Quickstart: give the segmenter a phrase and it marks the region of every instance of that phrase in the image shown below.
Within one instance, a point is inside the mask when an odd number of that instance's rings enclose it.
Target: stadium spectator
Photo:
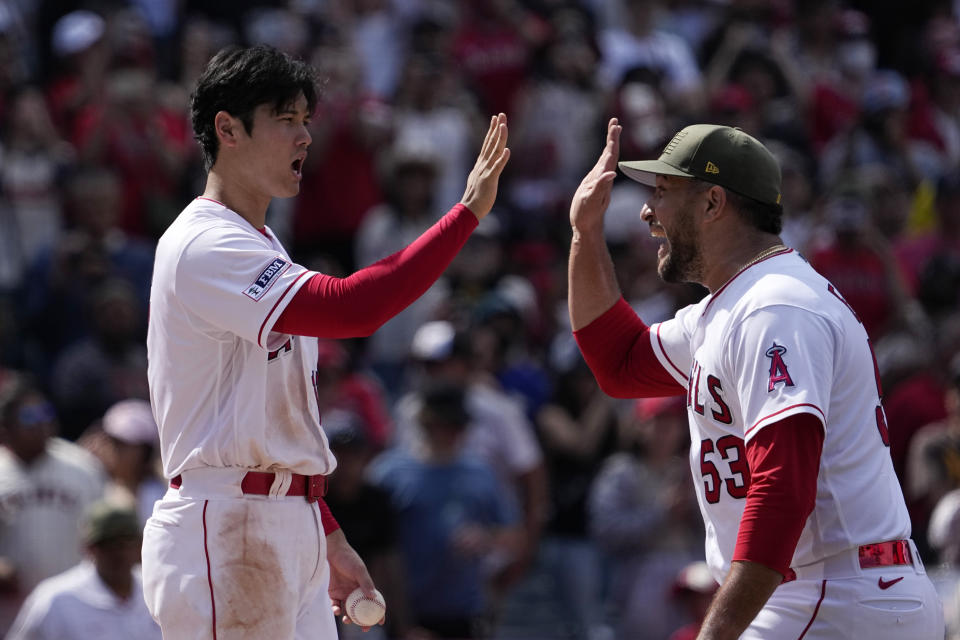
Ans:
[[[592,484],[588,500],[588,521],[591,534],[605,553],[610,567],[609,600],[618,620],[617,637],[643,637],[652,640],[663,640],[687,618],[687,611],[668,595],[676,575],[689,563],[702,557],[701,541],[697,536],[699,514],[689,486],[689,478],[683,463],[687,442],[685,407],[682,398],[653,398],[635,401],[632,409],[618,420],[618,452],[607,457]]]
[[[676,630],[670,635],[669,640],[696,640],[713,596],[719,587],[712,577],[705,562],[697,561],[686,566],[677,574],[672,591],[673,598],[682,604],[688,610],[688,615],[692,618],[691,622]]]
[[[339,625],[340,637],[373,639],[385,637],[407,638],[411,631],[411,622],[404,589],[402,559],[399,553],[397,515],[386,489],[376,486],[367,479],[367,469],[376,452],[369,439],[361,417],[349,411],[335,410],[323,414],[323,425],[331,450],[337,458],[338,464],[331,480],[325,500],[356,551],[364,561],[390,608],[385,627],[374,627],[365,633],[355,625]]]
[[[500,569],[500,578],[507,584],[514,582],[527,570],[536,552],[543,526],[547,483],[542,451],[521,404],[505,394],[496,382],[476,369],[470,332],[456,331],[448,321],[431,321],[420,327],[414,336],[411,348],[411,356],[421,369],[414,374],[420,377],[418,385],[398,400],[394,408],[397,431],[397,448],[411,452],[421,451],[426,444],[426,431],[421,419],[427,392],[440,381],[462,386],[465,394],[464,403],[467,419],[466,432],[458,441],[465,456],[480,461],[491,469],[502,492],[520,510],[524,534],[520,552]]]
[[[467,431],[469,420],[464,387],[449,382],[434,384],[424,391],[418,419],[423,431],[423,447],[413,454],[397,450],[385,453],[371,464],[370,475],[374,483],[389,493],[398,517],[400,547],[403,555],[407,598],[414,623],[441,638],[487,638],[489,633],[491,605],[487,597],[491,586],[491,572],[522,552],[525,540],[516,506],[504,492],[492,470],[483,461],[465,456],[462,441]]]
[[[153,510],[154,503],[161,498],[167,489],[167,483],[163,481],[159,472],[158,430],[149,401],[131,398],[117,402],[108,409],[101,419],[85,431],[78,442],[101,460],[110,478],[104,494],[113,503],[128,505],[135,509],[141,524],[145,524]]]
[[[105,479],[102,466],[93,456],[82,448],[57,436],[58,422],[54,407],[40,390],[25,376],[20,375],[4,383],[0,397],[0,510],[0,590],[5,595],[0,602],[0,631],[6,630],[24,597],[42,580],[74,566],[80,559],[81,543],[79,525],[84,510],[103,495]]]
[[[75,343],[63,351],[54,364],[51,376],[54,399],[61,412],[64,432],[73,441],[95,420],[101,416],[115,403],[128,398],[145,399],[149,398],[146,373],[147,361],[146,349],[143,339],[144,313],[129,282],[116,278],[106,281],[91,294],[89,311],[92,335]]]
[[[0,291],[18,289],[23,283],[25,273],[33,264],[40,253],[57,243],[63,227],[61,199],[58,183],[72,162],[74,155],[72,147],[61,138],[53,124],[41,91],[36,86],[24,86],[9,93],[9,114],[0,136],[0,215],[4,231],[0,256]]]
[[[358,265],[369,265],[401,249],[418,237],[423,229],[434,223],[442,212],[436,210],[435,188],[437,177],[444,163],[440,151],[442,147],[417,136],[404,141],[398,140],[380,159],[385,201],[367,212],[357,232],[354,251]],[[445,278],[441,278],[422,296],[382,326],[367,342],[365,351],[372,368],[389,388],[395,388],[402,380],[408,360],[413,335],[423,323],[433,318],[446,299],[448,286]]]
[[[559,603],[563,621],[574,637],[602,637],[604,621],[601,603],[602,568],[599,551],[589,534],[588,495],[601,463],[616,447],[616,401],[601,392],[585,363],[579,358],[572,367],[557,378],[552,398],[540,409],[536,423],[548,471],[550,494],[548,517],[538,564],[554,584],[552,597]]]
[[[316,391],[323,424],[327,424],[329,414],[335,410],[357,418],[357,427],[363,431],[365,444],[374,452],[382,451],[392,439],[393,425],[389,413],[388,400],[382,386],[376,378],[359,370],[355,359],[349,350],[336,341],[320,339],[318,343],[318,355],[316,379]]]
[[[139,575],[135,568],[139,564],[142,526],[134,510],[126,506],[118,506],[105,500],[93,504],[85,515],[82,528],[82,539],[87,558],[73,568],[43,581],[30,594],[6,638],[10,640],[87,640],[94,637],[100,640],[160,640],[162,636],[158,625],[151,617],[144,600]]]

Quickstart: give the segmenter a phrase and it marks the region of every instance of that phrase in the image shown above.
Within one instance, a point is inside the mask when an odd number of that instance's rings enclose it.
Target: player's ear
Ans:
[[[238,138],[243,126],[242,122],[227,112],[222,110],[215,115],[214,120],[215,130],[221,146],[233,147],[237,145]]]
[[[705,192],[704,211],[704,219],[708,222],[713,221],[721,217],[724,212],[727,202],[726,192],[724,188],[717,185],[713,185]]]

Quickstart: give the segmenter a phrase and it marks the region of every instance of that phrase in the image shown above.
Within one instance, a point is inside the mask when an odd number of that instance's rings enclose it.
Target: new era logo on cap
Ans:
[[[719,168],[712,162],[706,162],[705,172],[708,173],[715,174],[719,174]]]

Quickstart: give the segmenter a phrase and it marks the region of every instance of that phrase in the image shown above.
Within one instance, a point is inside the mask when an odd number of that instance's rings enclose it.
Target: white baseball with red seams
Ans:
[[[382,595],[378,590],[374,590],[374,598],[370,598],[358,587],[346,597],[344,604],[345,611],[351,620],[358,625],[366,627],[377,625],[384,617],[386,609],[385,601]]]

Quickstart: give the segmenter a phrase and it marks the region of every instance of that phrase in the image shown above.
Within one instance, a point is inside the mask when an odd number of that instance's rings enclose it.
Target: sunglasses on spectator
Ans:
[[[34,404],[21,407],[18,412],[17,417],[18,424],[22,427],[34,427],[38,425],[55,421],[56,415],[53,405],[49,403],[43,403],[41,404]]]

